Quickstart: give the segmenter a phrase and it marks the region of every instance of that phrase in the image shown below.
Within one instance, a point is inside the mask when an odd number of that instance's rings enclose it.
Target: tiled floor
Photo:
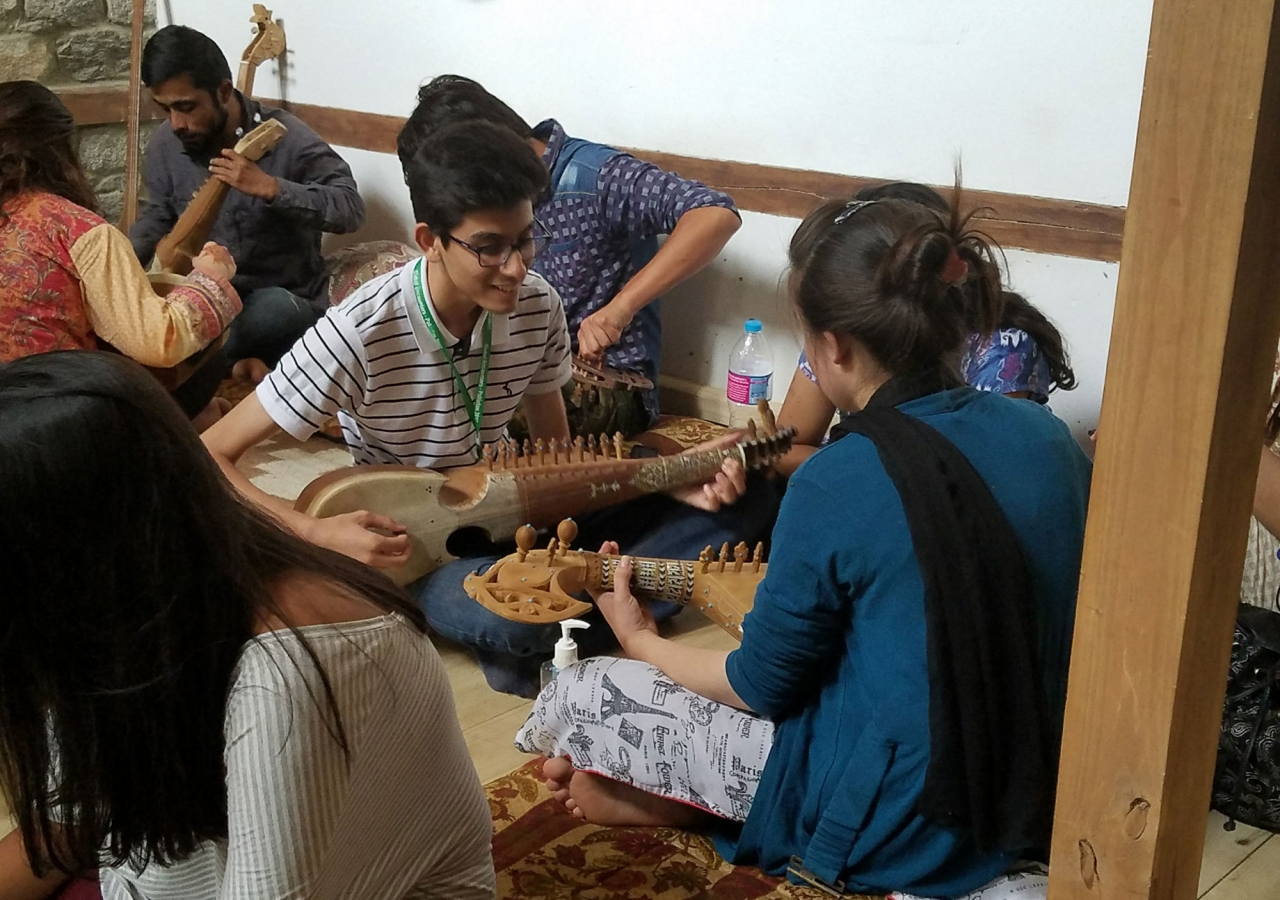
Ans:
[[[489,690],[477,665],[462,647],[438,640],[436,644],[449,672],[460,722],[481,782],[491,780],[524,763],[529,758],[515,750],[511,740],[529,711],[532,702]],[[1222,830],[1223,817],[1213,812],[1209,818],[1199,889],[1202,900],[1266,900],[1280,896],[1280,837],[1242,825],[1232,832]],[[317,438],[305,444],[283,437],[270,440],[246,455],[241,465],[259,487],[280,497],[293,498],[315,475],[351,463],[345,449]],[[715,626],[688,610],[673,621],[676,640],[696,646],[730,649],[734,641]],[[4,810],[0,808],[0,834],[9,831]]]

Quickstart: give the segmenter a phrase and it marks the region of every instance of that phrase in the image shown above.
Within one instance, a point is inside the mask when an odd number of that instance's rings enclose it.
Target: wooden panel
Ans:
[[[987,191],[965,191],[968,203],[981,209],[976,224],[1005,246],[1112,261],[1118,260],[1124,223],[1124,208]],[[731,194],[741,209],[771,214],[801,218],[825,199],[850,196],[859,189],[883,180],[736,162],[701,159],[633,149],[632,154]],[[949,195],[949,186],[935,186],[945,196]]]
[[[116,86],[104,87],[90,87],[60,88],[55,91],[72,114],[77,124],[82,126],[123,123],[127,121],[129,101],[127,89]],[[140,116],[143,121],[156,120],[163,117],[162,111],[151,100],[148,93],[144,90]]]
[[[394,154],[396,150],[396,138],[404,123],[404,118],[370,113],[355,112],[334,108],[289,102],[283,104],[276,100],[260,98],[262,103],[272,106],[282,105],[305,122],[328,142],[335,145],[377,152]]]
[[[1274,17],[1276,0],[1221,0],[1208,4],[1156,0],[1104,396],[1075,632],[1051,866],[1051,900],[1188,900],[1196,895],[1212,771],[1248,522],[1280,317],[1280,258],[1273,246],[1280,229],[1280,21]]]
[[[986,208],[979,216],[977,225],[1006,247],[1113,262],[1119,259],[1125,209],[1119,207],[995,192],[971,191],[965,193],[970,204]],[[703,159],[632,148],[634,155],[729,193],[742,210],[801,218],[826,198],[849,196],[859,188],[882,180],[732,161]],[[397,136],[404,118],[300,103],[283,104],[332,145],[395,154]],[[126,99],[121,88],[64,90],[59,92],[81,125],[125,121]],[[143,118],[159,118],[159,111],[148,100]],[[267,105],[281,105],[280,101],[262,98]]]

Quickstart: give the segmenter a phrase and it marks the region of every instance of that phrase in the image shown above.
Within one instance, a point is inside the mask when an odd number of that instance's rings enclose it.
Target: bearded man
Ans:
[[[246,367],[237,371],[259,380],[327,308],[327,287],[321,253],[321,234],[357,231],[365,219],[365,208],[349,166],[326,142],[291,113],[262,105],[234,89],[226,57],[212,39],[191,28],[173,25],[160,29],[147,41],[142,58],[142,80],[167,117],[148,145],[145,156],[147,202],[129,233],[134,249],[144,266],[150,262],[159,241],[171,230],[199,188],[211,177],[231,186],[209,238],[230,250],[238,269],[233,283],[244,303],[244,311],[232,324],[223,352],[226,369],[242,359]],[[256,164],[232,150],[239,139],[267,119],[276,119],[288,129],[282,140]]]

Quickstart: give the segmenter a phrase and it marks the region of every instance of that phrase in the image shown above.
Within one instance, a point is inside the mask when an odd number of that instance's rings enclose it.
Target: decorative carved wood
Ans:
[[[562,521],[546,549],[535,550],[536,530],[524,525],[516,532],[517,552],[499,560],[485,572],[469,574],[463,583],[467,594],[495,613],[511,620],[531,624],[552,623],[584,615],[592,606],[573,596],[585,592],[612,588],[621,557],[570,549],[578,530],[573,520]],[[631,587],[636,594],[647,599],[670,601],[692,606],[732,636],[741,640],[743,619],[752,607],[756,588],[766,575],[762,543],[751,550],[742,542],[730,553],[729,545],[724,543],[717,556],[711,547],[706,547],[695,562],[632,557]]]
[[[252,96],[257,67],[263,63],[281,56],[286,50],[285,33],[280,23],[272,18],[272,12],[260,4],[254,4],[250,21],[255,27],[254,37],[243,53],[237,79],[237,89],[246,96]]]
[[[580,386],[605,390],[625,389],[641,391],[651,390],[654,386],[652,381],[639,373],[619,371],[606,366],[591,363],[576,355],[572,361],[572,372],[575,382]]]

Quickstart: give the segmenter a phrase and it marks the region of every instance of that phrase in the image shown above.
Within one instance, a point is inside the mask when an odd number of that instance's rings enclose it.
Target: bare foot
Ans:
[[[192,421],[193,425],[200,434],[223,417],[232,408],[232,404],[224,398],[214,397],[209,403]]]
[[[553,758],[544,763],[543,772],[546,785],[556,800],[563,803],[573,815],[594,824],[610,826],[658,826],[693,828],[709,823],[714,818],[711,814],[679,802],[651,794],[640,789],[611,779],[575,769],[568,758]]]
[[[249,382],[256,385],[262,382],[270,372],[270,368],[261,360],[256,358],[247,358],[236,361],[231,372],[232,378],[241,381]]]

